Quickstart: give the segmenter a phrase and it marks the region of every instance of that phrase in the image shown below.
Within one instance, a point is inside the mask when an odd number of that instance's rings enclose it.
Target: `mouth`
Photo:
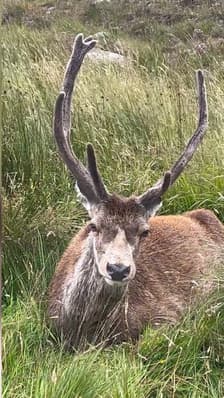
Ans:
[[[104,279],[106,283],[110,286],[115,286],[119,287],[126,286],[129,281],[129,279],[127,278],[123,279],[125,280],[119,281],[115,281],[111,279],[113,278],[109,277],[105,277],[104,275]]]

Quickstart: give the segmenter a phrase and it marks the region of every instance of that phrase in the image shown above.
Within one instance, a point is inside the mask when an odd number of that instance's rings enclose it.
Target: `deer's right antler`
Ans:
[[[71,118],[71,103],[75,80],[85,56],[95,45],[97,42],[90,37],[84,39],[82,34],[78,34],[75,40],[72,53],[67,65],[61,92],[56,101],[54,117],[54,135],[58,146],[59,152],[62,158],[72,175],[76,180],[79,188],[81,192],[91,204],[96,204],[100,201],[106,198],[108,194],[102,180],[97,168],[94,150],[92,146],[88,145],[87,149],[88,165],[88,169],[80,162],[73,152],[70,144]]]

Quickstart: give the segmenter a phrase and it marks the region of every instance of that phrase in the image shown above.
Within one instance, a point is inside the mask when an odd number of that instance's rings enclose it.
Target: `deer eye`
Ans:
[[[145,229],[141,234],[140,237],[143,238],[147,237],[149,233],[149,229]]]
[[[89,226],[89,231],[95,232],[99,232],[98,231],[96,224],[92,223],[90,223]]]

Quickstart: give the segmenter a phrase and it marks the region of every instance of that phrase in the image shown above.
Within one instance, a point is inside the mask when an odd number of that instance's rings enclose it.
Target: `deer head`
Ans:
[[[191,159],[205,133],[207,126],[207,102],[203,72],[198,69],[197,74],[199,105],[199,115],[197,128],[180,157],[172,167],[156,184],[141,195],[129,198],[125,198],[108,192],[98,170],[94,150],[91,144],[87,144],[87,168],[83,165],[73,153],[70,142],[70,113],[72,94],[76,77],[86,54],[95,46],[96,41],[89,37],[85,39],[81,33],[75,39],[73,50],[66,69],[62,89],[56,101],[54,119],[54,133],[60,154],[68,169],[76,181],[76,187],[80,200],[88,212],[91,219],[87,227],[93,242],[93,250],[96,264],[99,274],[104,277],[105,281],[109,284],[125,283],[134,278],[136,270],[135,265],[135,260],[142,240],[146,238],[149,232],[150,219],[158,210],[162,203],[162,198],[165,193],[174,183]]]

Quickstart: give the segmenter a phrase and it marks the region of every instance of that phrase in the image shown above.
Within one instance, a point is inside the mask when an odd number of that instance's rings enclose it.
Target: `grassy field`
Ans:
[[[220,288],[200,309],[188,314],[178,326],[146,331],[137,346],[124,345],[103,350],[92,347],[85,353],[74,355],[65,353],[47,326],[45,313],[47,288],[57,262],[71,237],[87,219],[86,213],[76,200],[73,184],[57,154],[52,135],[52,112],[74,36],[77,32],[94,33],[101,27],[107,30],[101,46],[107,49],[119,48],[132,59],[126,68],[86,62],[81,71],[73,109],[73,145],[78,156],[83,160],[87,141],[93,143],[97,153],[99,166],[108,189],[125,195],[140,193],[153,183],[174,161],[196,126],[197,110],[195,83],[195,69],[205,68],[209,108],[209,129],[205,140],[185,173],[167,195],[164,201],[163,214],[180,213],[186,210],[202,207],[213,209],[224,223],[224,81],[221,30],[218,37],[211,22],[206,21],[209,7],[202,6],[198,28],[204,26],[206,47],[203,52],[198,51],[199,40],[193,39],[185,21],[176,20],[166,27],[162,21],[156,22],[149,41],[147,30],[141,37],[134,31],[114,30],[116,15],[111,15],[111,29],[107,10],[106,26],[102,26],[102,14],[91,15],[83,12],[84,17],[78,21],[62,14],[62,2],[55,2],[60,5],[57,16],[39,31],[18,21],[2,27],[3,80],[2,107],[4,136],[3,141],[4,277],[3,318],[3,398],[76,398],[80,397],[125,398],[167,398],[171,397],[224,398],[224,322],[223,277],[220,275]],[[15,10],[15,4],[23,10],[17,17],[33,11],[34,6],[39,7],[42,2],[14,2],[9,5]],[[171,32],[176,39],[168,46]],[[93,26],[84,22],[87,17]],[[170,2],[163,2],[167,8]]]

